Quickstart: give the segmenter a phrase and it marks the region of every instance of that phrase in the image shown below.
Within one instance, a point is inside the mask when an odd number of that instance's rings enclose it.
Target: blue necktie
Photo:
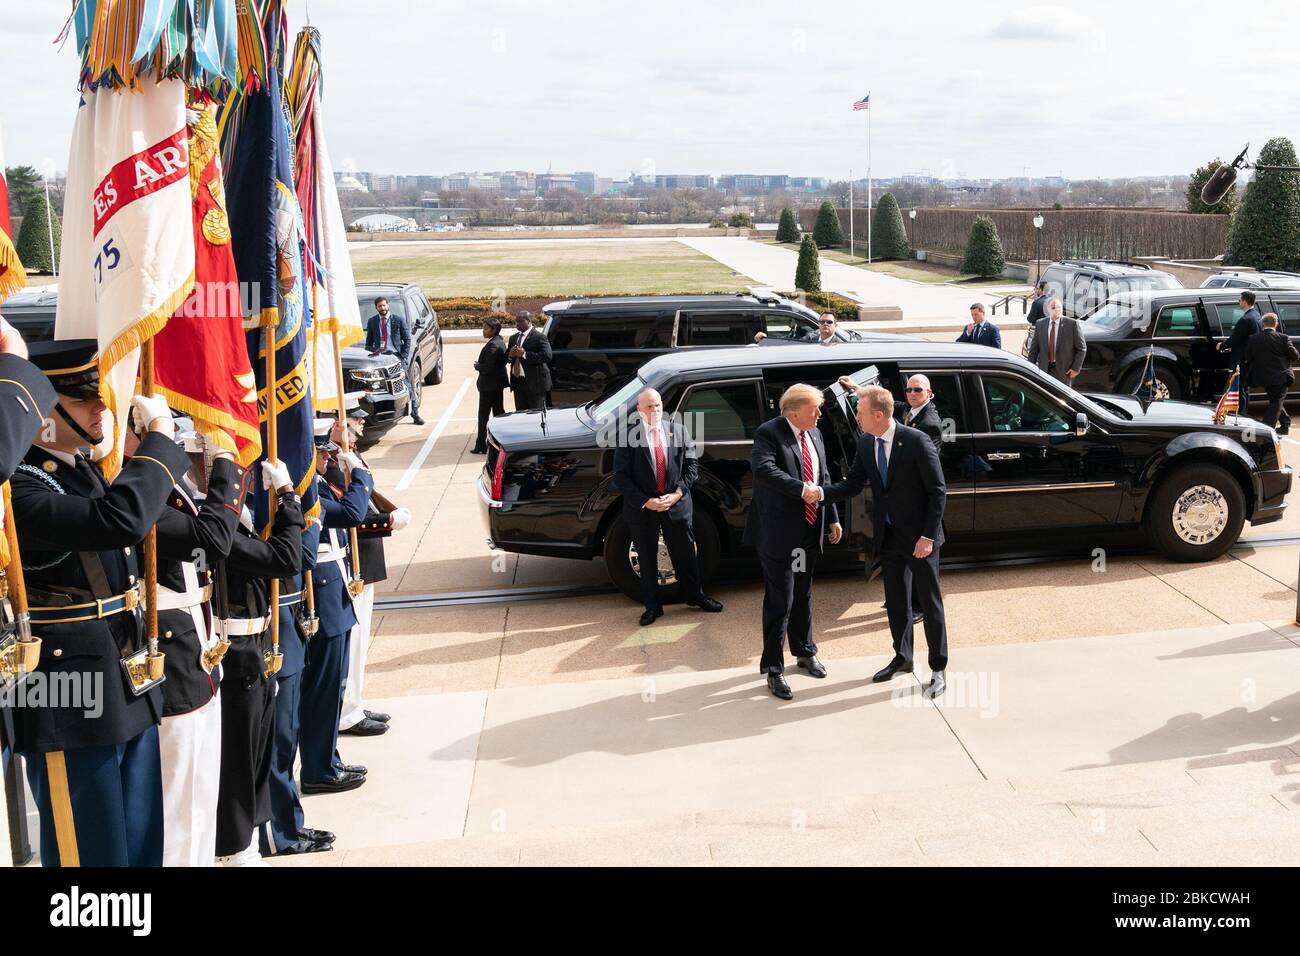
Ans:
[[[877,447],[876,458],[878,470],[881,478],[882,485],[887,485],[888,481],[888,462],[886,454],[884,437],[876,438]]]

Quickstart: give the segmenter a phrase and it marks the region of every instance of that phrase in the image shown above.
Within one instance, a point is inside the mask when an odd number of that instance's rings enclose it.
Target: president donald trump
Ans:
[[[784,678],[784,650],[786,639],[799,667],[815,678],[826,678],[827,670],[817,657],[817,647],[813,637],[811,583],[816,562],[826,538],[837,544],[842,534],[835,505],[812,500],[813,491],[829,484],[826,449],[817,426],[823,400],[822,391],[808,384],[793,384],[780,396],[780,416],[760,426],[754,434],[751,464],[753,495],[742,540],[758,551],[765,587],[762,615],[763,643],[760,672],[766,675],[769,691],[780,700],[792,700],[793,693]]]

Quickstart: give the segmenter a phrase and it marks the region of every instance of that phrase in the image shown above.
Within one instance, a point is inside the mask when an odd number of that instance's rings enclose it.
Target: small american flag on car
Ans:
[[[853,103],[853,110],[855,111],[869,109],[869,104],[870,94],[868,94],[860,100]]]
[[[1237,367],[1233,372],[1223,395],[1220,399],[1216,407],[1214,420],[1216,424],[1223,424],[1228,413],[1236,415],[1239,411],[1239,389],[1240,371]]]

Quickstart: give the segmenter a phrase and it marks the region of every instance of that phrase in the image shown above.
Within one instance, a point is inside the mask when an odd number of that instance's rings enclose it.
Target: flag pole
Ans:
[[[850,258],[854,258],[854,215],[853,192],[853,180],[852,167],[849,170],[849,201],[850,223]]]
[[[867,214],[868,230],[867,243],[868,247],[867,258],[868,266],[872,261],[872,209],[873,201],[871,128],[872,122],[872,108],[869,102],[870,93],[868,93],[868,105],[867,109],[868,117],[868,197]]]
[[[145,586],[145,631],[147,651],[148,680],[156,682],[162,680],[164,664],[159,649],[157,594],[158,577],[157,562],[157,532],[156,525],[150,527],[142,543]],[[153,342],[151,338],[145,340],[141,346],[141,383],[143,395],[152,397],[155,393],[155,371]]]
[[[337,398],[338,416],[342,452],[349,453],[352,448],[350,434],[347,423],[344,389],[344,379],[341,362],[341,352],[337,322],[331,331]],[[349,539],[351,554],[352,578],[348,586],[352,597],[358,597],[364,587],[364,581],[360,572],[358,533],[355,526],[349,529]],[[312,286],[312,308],[314,325],[321,320],[317,307],[319,286],[313,275]],[[350,471],[345,468],[345,473],[350,481]]]
[[[265,367],[264,378],[266,390],[266,443],[265,456],[268,461],[278,461],[278,402],[275,347],[276,323],[271,319],[265,326]],[[279,609],[280,581],[279,577],[270,577],[269,607],[271,639],[272,643],[270,654],[264,661],[264,678],[278,672],[283,660],[280,648]],[[271,532],[277,512],[277,489],[267,489],[268,505],[267,534]]]

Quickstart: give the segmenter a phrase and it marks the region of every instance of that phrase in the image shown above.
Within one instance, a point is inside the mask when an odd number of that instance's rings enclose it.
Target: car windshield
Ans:
[[[372,316],[378,314],[375,302],[376,295],[358,294],[359,311],[363,325]],[[395,295],[387,298],[390,316],[405,318],[405,311],[403,302],[400,296]]]
[[[624,406],[642,390],[646,387],[645,381],[638,376],[629,381],[611,394],[595,402],[588,406],[589,413],[594,421],[600,421]]]
[[[1144,331],[1150,327],[1150,297],[1139,293],[1129,293],[1111,298],[1086,317],[1086,329],[1096,328],[1123,335],[1131,330]]]

